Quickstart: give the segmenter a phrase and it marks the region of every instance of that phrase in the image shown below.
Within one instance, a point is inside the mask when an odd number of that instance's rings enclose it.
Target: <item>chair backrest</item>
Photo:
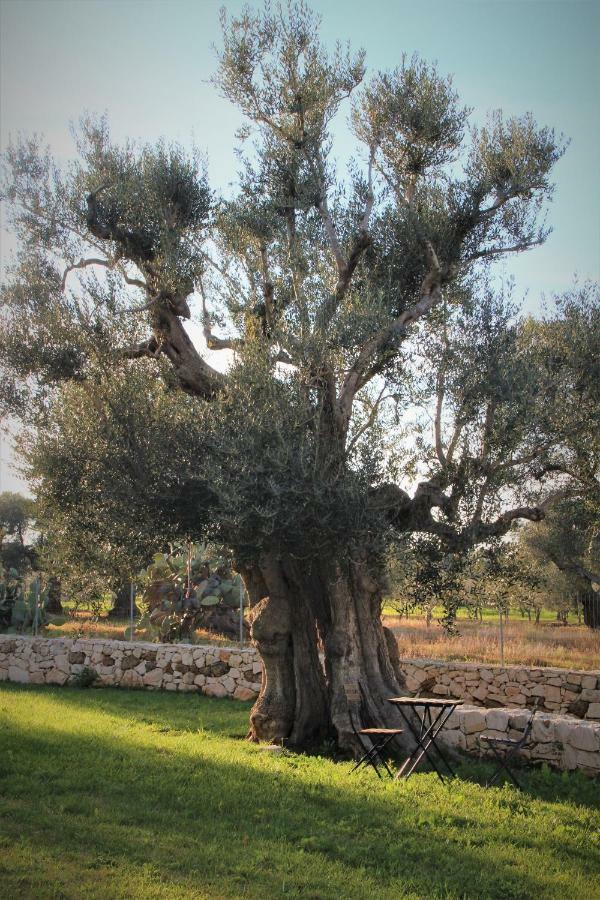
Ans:
[[[362,695],[359,681],[349,681],[344,683],[344,690],[348,704],[348,708],[350,723],[354,733],[358,735],[359,731],[363,726],[362,720]]]
[[[519,740],[519,747],[523,746],[527,740],[532,730],[534,718],[539,708],[540,700],[539,696],[531,710],[531,714],[520,739]]]

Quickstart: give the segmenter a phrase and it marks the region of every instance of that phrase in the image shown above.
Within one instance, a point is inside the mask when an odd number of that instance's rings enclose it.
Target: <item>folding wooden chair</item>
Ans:
[[[379,766],[383,767],[390,778],[394,777],[383,755],[385,749],[389,743],[404,730],[398,728],[362,727],[364,700],[359,682],[350,682],[345,684],[344,688],[348,702],[350,724],[354,732],[365,752],[352,769],[350,775],[362,766],[371,765],[380,779],[382,777],[379,770]]]
[[[539,697],[519,738],[498,738],[480,734],[479,739],[481,749],[491,749],[500,764],[499,768],[486,783],[486,787],[492,786],[504,771],[520,791],[522,787],[509,767],[510,762],[526,744],[532,731],[534,717],[538,709]],[[481,748],[482,743],[487,746]]]

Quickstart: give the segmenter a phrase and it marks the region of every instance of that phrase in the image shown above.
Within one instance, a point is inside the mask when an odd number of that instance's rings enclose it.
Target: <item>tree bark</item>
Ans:
[[[251,635],[263,661],[263,682],[260,695],[251,712],[250,739],[281,743],[300,748],[314,747],[332,737],[342,749],[354,752],[362,750],[352,726],[348,685],[358,686],[362,698],[360,713],[354,708],[354,724],[375,725],[397,724],[398,715],[387,699],[404,691],[394,635],[387,635],[380,619],[381,597],[377,584],[367,575],[365,562],[333,565],[330,560],[318,571],[300,572],[297,562],[289,558],[270,557],[261,561],[261,572],[269,595],[261,599],[251,612]],[[355,550],[353,559],[361,559]]]
[[[112,607],[107,614],[109,618],[129,619],[130,615],[130,596],[131,586],[129,582],[121,586],[117,589]],[[141,614],[134,601],[134,606],[133,613],[136,618]]]
[[[63,611],[61,600],[61,582],[59,578],[55,576],[50,576],[47,587],[47,596],[45,609],[47,613],[54,614],[61,614]]]
[[[269,555],[260,560],[260,573],[267,593],[251,611],[251,637],[263,660],[263,678],[261,692],[252,710],[249,738],[256,741],[264,740],[299,747],[316,746],[328,737],[330,730],[324,675],[319,655],[316,622],[313,606],[303,591],[292,561]]]
[[[583,612],[584,624],[588,627],[594,629],[600,629],[600,593],[595,591],[590,591],[583,594],[581,598],[581,604],[583,608]]]

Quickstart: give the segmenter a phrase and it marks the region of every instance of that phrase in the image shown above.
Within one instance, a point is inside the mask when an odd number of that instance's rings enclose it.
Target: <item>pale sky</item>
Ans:
[[[331,46],[339,39],[366,50],[368,71],[390,68],[399,63],[403,52],[438,61],[440,72],[454,74],[454,84],[464,104],[473,107],[473,122],[482,122],[488,110],[501,107],[508,116],[531,111],[538,123],[554,127],[571,139],[571,145],[555,169],[556,193],[547,218],[554,231],[545,245],[504,264],[504,273],[515,275],[519,295],[527,293],[527,308],[537,310],[543,293],[559,292],[571,286],[574,277],[600,279],[600,103],[600,1],[584,0],[368,0],[312,0],[311,6],[322,15],[322,40]],[[74,151],[69,125],[85,111],[108,114],[114,137],[151,141],[161,136],[189,145],[194,142],[207,153],[211,187],[224,192],[235,178],[234,133],[240,122],[238,114],[208,83],[216,65],[212,44],[220,44],[219,0],[0,0],[0,145],[5,146],[11,134],[41,132],[59,160],[67,160]],[[353,150],[342,120],[336,130],[338,158],[345,160]],[[7,470],[5,440],[1,489],[18,489],[19,485]],[[0,265],[5,262],[12,243],[3,233],[0,249]],[[229,0],[224,7],[235,16],[244,4],[239,0]]]

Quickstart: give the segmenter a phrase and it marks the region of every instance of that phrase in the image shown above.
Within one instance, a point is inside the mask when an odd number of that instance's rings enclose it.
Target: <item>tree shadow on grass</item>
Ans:
[[[66,715],[76,709],[100,711],[112,717],[118,717],[130,722],[149,726],[160,733],[179,734],[188,732],[194,734],[200,731],[236,740],[244,740],[248,730],[248,716],[253,703],[206,697],[198,693],[181,693],[161,691],[146,691],[116,688],[96,688],[84,690],[60,687],[4,684],[2,690],[48,692],[60,704],[64,706]],[[558,772],[544,765],[527,766],[519,762],[514,767],[517,779],[523,785],[523,796],[548,802],[569,802],[595,810],[600,809],[600,792],[598,779],[592,779],[579,772]],[[450,757],[459,779],[484,788],[496,769],[496,763],[461,753],[451,752]],[[324,747],[322,755],[337,761],[341,758]],[[434,771],[427,765],[420,765],[415,777],[425,772]],[[367,774],[376,781],[376,774],[369,769]],[[397,764],[403,760],[400,752],[395,759]]]
[[[536,840],[524,823],[528,813],[507,808],[502,797],[497,798],[497,822],[473,817],[473,785],[438,786],[433,777],[417,776],[405,785],[379,784],[376,778],[345,779],[348,768],[300,756],[269,757],[252,747],[232,747],[230,755],[193,732],[194,706],[181,696],[170,720],[179,727],[187,714],[189,728],[138,735],[106,734],[77,735],[58,729],[9,727],[1,735],[3,768],[0,774],[7,833],[26,835],[36,853],[68,859],[75,871],[88,872],[100,867],[113,886],[104,896],[124,895],[116,880],[126,867],[142,878],[151,860],[153,876],[189,895],[270,897],[285,894],[314,897],[457,896],[502,897],[551,896],[545,871],[519,869],[499,836],[505,832],[507,844],[536,850]],[[574,854],[581,872],[593,872],[588,848],[567,847],[551,834],[544,837],[544,848],[573,872]],[[90,711],[90,695],[68,691],[60,694],[60,706]],[[160,696],[145,695],[147,719],[166,721]],[[120,692],[113,692],[111,714],[130,719],[130,702],[119,703]],[[471,811],[465,814],[454,795],[463,790]],[[491,802],[489,793],[482,795],[482,804]],[[211,735],[222,737],[219,727]]]

